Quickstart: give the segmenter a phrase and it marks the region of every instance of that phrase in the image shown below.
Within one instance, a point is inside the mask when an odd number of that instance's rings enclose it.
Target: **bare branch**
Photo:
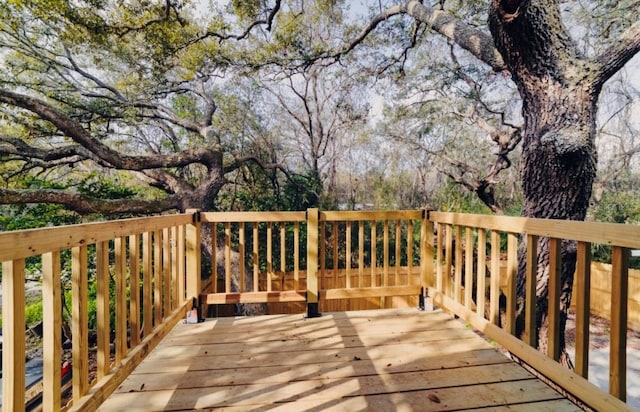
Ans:
[[[493,70],[498,71],[507,69],[502,56],[495,47],[491,35],[457,19],[447,12],[424,5],[418,1],[410,1],[403,4],[391,7],[375,16],[370,22],[359,34],[337,57],[350,51],[363,42],[370,33],[381,23],[394,16],[401,14],[406,14],[423,23],[436,32],[452,40],[462,48],[466,50],[490,66]]]
[[[270,9],[269,13],[266,19],[258,19],[252,22],[242,33],[236,34],[230,34],[208,31],[202,35],[188,42],[187,46],[211,37],[217,38],[221,42],[227,40],[242,40],[248,37],[255,27],[266,25],[265,30],[271,31],[274,18],[275,18],[281,7],[281,0],[276,0],[274,7]]]
[[[68,158],[76,158],[75,161],[87,159],[97,160],[93,154],[82,147],[78,145],[71,145],[49,149],[44,149],[28,145],[22,139],[6,136],[0,136],[0,155],[14,155],[24,159],[38,159],[47,162],[55,161]]]
[[[619,40],[607,50],[600,55],[596,57],[595,62],[601,67],[595,83],[596,87],[600,87],[640,51],[640,21],[636,21],[626,32],[621,35]]]
[[[195,163],[199,163],[209,166],[215,163],[218,157],[217,151],[206,148],[192,148],[176,153],[162,155],[130,156],[114,150],[95,139],[84,129],[82,125],[46,103],[39,99],[19,94],[6,90],[0,89],[0,102],[23,108],[36,114],[41,118],[50,122],[62,132],[84,148],[93,153],[103,166],[113,167],[128,170],[142,170],[169,167],[180,167]]]

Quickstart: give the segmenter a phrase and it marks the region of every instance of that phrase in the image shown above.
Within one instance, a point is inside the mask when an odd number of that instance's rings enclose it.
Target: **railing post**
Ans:
[[[189,209],[185,212],[193,215],[192,223],[186,225],[186,289],[187,299],[198,299],[201,292],[201,235],[200,212],[198,209]]]
[[[433,303],[428,296],[428,287],[433,285],[434,265],[433,267],[434,249],[433,239],[434,235],[434,224],[429,218],[429,210],[424,208],[421,229],[421,241],[420,239],[421,256],[420,260],[421,264],[421,280],[422,292],[419,301],[419,309],[423,310],[428,309],[433,309]]]
[[[318,243],[319,231],[318,233],[319,211],[317,208],[307,209],[307,283],[306,287],[307,303],[307,317],[312,318],[322,316],[319,312],[319,299],[318,278],[317,274],[318,270]]]

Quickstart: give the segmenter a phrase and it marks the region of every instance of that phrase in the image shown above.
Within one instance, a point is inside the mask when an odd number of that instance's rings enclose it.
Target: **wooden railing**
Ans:
[[[427,230],[426,211],[348,212],[321,212],[316,209],[311,209],[306,212],[261,212],[205,213],[201,214],[201,223],[210,227],[214,253],[213,260],[218,263],[212,266],[212,286],[201,298],[204,304],[306,302],[308,316],[318,316],[321,301],[325,309],[331,309],[329,301],[341,299],[364,299],[379,298],[383,308],[387,297],[412,296],[418,299],[427,283],[426,275],[429,271],[420,269],[430,259],[424,259],[428,250],[422,230]],[[222,274],[218,274],[218,267],[223,268]]]
[[[436,270],[436,284],[428,291],[435,304],[452,312],[500,344],[518,358],[596,410],[629,410],[623,402],[626,398],[626,353],[629,250],[640,248],[640,226],[612,224],[431,212],[428,219],[437,225]],[[589,338],[591,245],[595,243],[612,246],[609,385],[609,396],[586,380],[589,372]],[[577,264],[573,290],[576,306],[575,374],[557,363],[560,352],[559,310],[561,285],[560,279],[561,240],[577,241]],[[537,245],[545,237],[549,243],[549,335],[547,355],[532,348],[536,345],[536,305]],[[526,238],[525,338],[521,340],[515,337],[517,252],[519,243]],[[506,297],[505,319],[499,328],[500,293]],[[506,259],[506,279],[500,280],[501,267]],[[489,303],[485,304],[485,293],[488,288]],[[476,284],[477,290],[464,286]],[[471,298],[475,291],[476,301]],[[500,290],[501,283],[507,286]]]
[[[176,215],[4,233],[0,233],[0,259],[2,266],[4,348],[3,353],[3,411],[23,410],[25,363],[25,268],[38,262],[42,265],[44,330],[44,411],[65,410],[61,400],[62,316],[61,303],[66,289],[61,279],[70,276],[73,383],[72,400],[68,410],[94,410],[120,383],[191,307],[196,297],[202,306],[244,303],[297,304],[310,316],[319,316],[322,310],[332,310],[331,302],[375,299],[383,307],[390,307],[396,297],[411,297],[423,308],[434,304],[456,314],[551,380],[596,410],[625,410],[626,387],[626,317],[628,257],[630,248],[640,248],[640,227],[630,226],[414,211],[356,212],[334,212],[311,209],[305,212],[200,213],[196,211]],[[578,268],[574,289],[576,297],[576,374],[558,365],[558,310],[551,310],[549,351],[546,355],[534,349],[535,298],[536,244],[543,236],[551,238],[551,265],[550,307],[558,308],[560,241],[566,239],[578,241]],[[590,246],[592,242],[613,246],[611,326],[610,395],[604,394],[584,378],[588,377]],[[515,337],[515,281],[518,243],[527,239],[526,332],[524,340]],[[90,360],[88,328],[89,292],[95,290],[96,322],[95,362]],[[212,242],[213,261],[205,283],[201,279],[202,258],[200,246],[203,238]],[[505,321],[498,327],[500,292],[506,297]],[[111,287],[115,302],[108,301]],[[113,325],[110,319],[110,306],[113,310]]]
[[[196,273],[199,240],[192,213],[169,216],[0,233],[0,259],[2,263],[3,376],[3,411],[25,410],[25,271],[27,259],[42,265],[43,333],[43,410],[58,411],[63,407],[61,389],[63,298],[65,291],[61,279],[70,275],[72,316],[69,320],[72,337],[72,403],[75,410],[95,410],[175,324],[191,306],[191,297],[198,294],[196,281],[185,282],[186,270]],[[89,305],[88,292],[91,286],[96,292],[95,302],[96,332],[94,369],[90,371],[88,324]],[[115,298],[110,310],[110,294]],[[114,325],[109,319],[114,310]]]

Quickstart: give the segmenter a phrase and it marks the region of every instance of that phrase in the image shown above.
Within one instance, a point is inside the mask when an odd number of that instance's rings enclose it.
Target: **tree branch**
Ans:
[[[180,208],[180,202],[178,197],[171,197],[163,199],[148,200],[126,199],[120,199],[114,200],[93,198],[74,193],[56,190],[12,190],[0,188],[0,204],[18,204],[41,203],[50,203],[63,205],[81,215],[88,214],[98,213],[106,215],[122,213],[139,214],[145,214],[158,213],[169,210]]]
[[[423,23],[436,32],[452,40],[462,48],[468,51],[496,71],[505,70],[506,66],[500,52],[496,49],[491,35],[457,19],[448,13],[422,4],[418,1],[410,1],[403,4],[391,7],[375,16],[370,22],[358,35],[337,57],[350,51],[363,42],[366,37],[380,24],[395,15],[406,14]]]
[[[598,88],[616,73],[630,60],[640,51],[640,22],[639,20],[621,35],[619,41],[594,59],[600,67],[599,73],[596,79],[595,84]]]
[[[39,99],[0,89],[0,103],[5,103],[14,106],[20,107],[37,115],[42,119],[50,122],[66,135],[100,159],[100,165],[127,170],[142,170],[169,167],[182,167],[194,163],[200,163],[208,166],[214,163],[217,157],[215,151],[207,148],[192,148],[176,153],[165,155],[156,155],[136,156],[126,155],[112,149],[95,139],[83,128],[81,124]]]
[[[0,155],[13,155],[27,159],[38,159],[46,162],[50,162],[70,158],[75,158],[78,160],[89,159],[96,160],[92,153],[78,145],[71,145],[49,149],[43,149],[29,145],[22,140],[18,138],[6,136],[0,136]]]

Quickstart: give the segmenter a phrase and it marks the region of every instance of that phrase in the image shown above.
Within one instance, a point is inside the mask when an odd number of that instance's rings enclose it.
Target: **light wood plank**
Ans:
[[[609,411],[630,411],[625,403],[613,396],[603,393],[598,387],[556,362],[545,354],[538,351],[516,337],[507,333],[502,329],[483,318],[468,310],[462,305],[454,301],[435,289],[428,292],[433,295],[436,302],[452,311],[458,316],[471,324],[488,337],[500,342],[506,349],[514,354],[524,362],[540,372],[550,380],[559,384],[570,393],[576,396],[583,402],[596,410]]]
[[[110,315],[110,290],[109,251],[109,241],[103,241],[96,244],[96,260],[97,264],[96,271],[96,299],[97,347],[97,373],[98,379],[102,378],[108,374],[111,366],[110,355],[110,338],[111,334]]]
[[[518,238],[516,234],[512,233],[508,233],[507,236],[508,240],[507,255],[507,269],[506,273],[507,279],[507,286],[505,290],[507,303],[506,314],[506,330],[514,336],[516,332],[516,280],[518,268]]]
[[[455,249],[454,253],[455,259],[454,286],[453,295],[457,300],[462,301],[462,285],[463,255],[462,226],[455,226]]]
[[[73,341],[72,345],[73,401],[78,400],[87,393],[89,387],[88,376],[88,296],[87,245],[72,248],[72,329]]]
[[[575,371],[580,375],[586,379],[588,378],[589,352],[589,336],[590,302],[591,276],[591,243],[578,242],[577,249],[576,275],[574,281],[574,292],[576,304],[575,351]]]
[[[126,264],[126,240],[123,236],[115,239],[114,243],[115,261],[115,365],[119,365],[122,360],[126,355],[127,351],[127,316],[126,291],[126,279],[127,275]]]
[[[139,235],[129,235],[129,286],[130,290],[129,319],[129,326],[131,343],[132,347],[140,343],[140,296],[139,283],[140,269],[139,254],[140,252]]]
[[[43,285],[42,293],[43,299],[43,399],[42,403],[44,412],[51,412],[58,411],[61,406],[61,389],[62,329],[61,286],[60,276],[61,272],[61,263],[60,252],[52,252],[42,255]]]
[[[441,312],[429,312],[384,310],[329,314],[323,317],[305,320],[293,315],[218,319],[195,325],[177,325],[160,347],[149,356],[100,410],[146,410],[220,408],[236,410],[263,409],[306,410],[312,408],[330,410],[339,403],[351,407],[362,402],[360,409],[393,410],[411,405],[416,410],[491,408],[548,402],[559,410],[576,410],[556,392],[513,363],[459,322]],[[402,334],[394,333],[404,327]]]
[[[153,238],[153,289],[154,327],[162,322],[162,286],[163,282],[162,247],[162,230],[155,230]]]
[[[421,287],[418,285],[411,285],[407,286],[395,286],[364,288],[338,289],[324,289],[322,294],[323,298],[328,300],[335,299],[342,299],[361,298],[374,297],[397,296],[413,296],[418,295],[421,291]]]
[[[186,292],[188,301],[198,296],[202,290],[201,283],[201,254],[200,250],[201,228],[200,222],[195,220],[186,226],[186,270],[187,288]],[[214,278],[214,285],[217,278]],[[197,213],[192,216],[197,216]]]
[[[612,294],[615,298],[611,302],[610,345],[609,376],[609,393],[624,401],[626,400],[627,342],[627,312],[628,290],[628,279],[629,261],[630,253],[629,249],[618,247],[613,247],[612,254]]]
[[[25,259],[17,259],[3,262],[2,271],[2,309],[3,330],[12,332],[3,334],[3,348],[2,352],[3,368],[3,377],[2,384],[3,402],[2,407],[4,412],[24,411],[25,385],[25,294],[24,286],[25,282]]]
[[[562,257],[561,252],[561,240],[556,238],[549,238],[549,275],[548,298],[548,304],[547,313],[549,326],[548,335],[548,346],[547,355],[551,358],[557,361],[560,356],[560,322],[559,313],[561,289],[561,274],[562,266],[561,261]]]
[[[467,308],[471,309],[473,301],[473,278],[475,274],[473,269],[474,255],[474,250],[473,229],[468,227],[465,230],[465,276],[464,303]]]
[[[152,232],[144,232],[142,235],[142,249],[143,271],[143,334],[145,337],[150,335],[153,328],[153,297],[152,293],[153,271],[152,259],[153,253]]]
[[[231,256],[231,226],[230,222],[226,222],[224,226],[225,230],[224,234],[225,244],[224,248],[225,256],[224,254],[225,262],[225,277],[224,275],[225,282],[225,286],[224,293],[231,293],[232,289]],[[268,249],[268,273],[270,274],[272,270],[271,251],[271,223],[269,223],[268,230],[268,237],[267,241]],[[270,284],[271,282],[269,278],[268,286],[270,292]]]
[[[484,317],[485,315],[486,287],[486,246],[487,238],[485,229],[477,229],[478,244],[477,265],[477,295],[476,311],[479,316]]]
[[[499,305],[500,283],[500,258],[501,254],[500,247],[500,232],[497,230],[491,230],[491,263],[490,286],[490,300],[489,319],[492,324],[499,325]]]
[[[307,303],[318,303],[318,293],[319,289],[317,272],[318,268],[318,251],[319,247],[318,242],[318,220],[319,214],[318,209],[313,208],[307,211]]]
[[[537,297],[536,287],[537,283],[537,270],[538,266],[537,259],[538,237],[533,235],[527,235],[526,263],[525,308],[525,342],[532,347],[537,347],[536,317]]]
[[[163,285],[162,289],[163,313],[163,318],[167,316],[171,313],[171,291],[172,287],[171,282],[171,276],[172,258],[170,241],[171,241],[169,228],[163,228],[162,255],[162,269]]]
[[[432,212],[430,215],[432,220],[439,223],[456,225],[456,224],[515,233],[526,233],[542,237],[551,237],[603,244],[611,244],[632,249],[640,249],[640,226],[608,223],[561,220],[555,220],[500,216],[463,214],[439,212]]]
[[[245,267],[246,242],[245,235],[245,223],[240,221],[239,228],[239,242],[238,246],[239,262],[239,291],[242,292],[246,291],[245,278],[246,278]]]
[[[161,229],[167,226],[182,224],[191,221],[192,216],[188,214],[176,214],[174,215],[120,220],[109,222],[89,223],[56,227],[33,229],[0,233],[0,261],[9,261],[50,252],[59,251],[83,245],[87,245],[109,240],[117,237]]]

